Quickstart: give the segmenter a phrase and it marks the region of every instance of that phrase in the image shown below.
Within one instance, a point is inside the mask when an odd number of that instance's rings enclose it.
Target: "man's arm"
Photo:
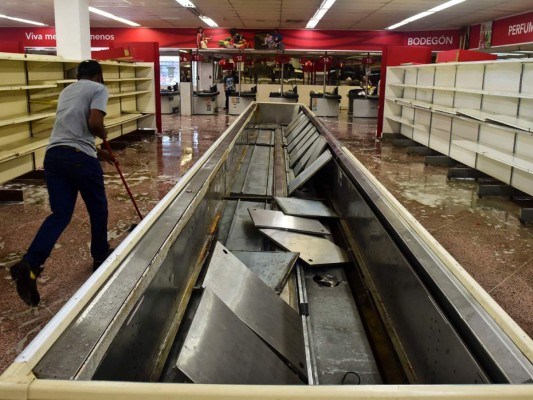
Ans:
[[[100,110],[96,109],[91,109],[89,114],[88,125],[89,129],[93,135],[103,139],[107,137],[107,132],[104,126],[104,119],[105,113]]]

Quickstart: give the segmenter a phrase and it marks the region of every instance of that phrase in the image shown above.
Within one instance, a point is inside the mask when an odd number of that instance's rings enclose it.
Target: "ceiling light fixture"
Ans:
[[[40,26],[47,26],[46,24],[34,21],[12,17],[5,15],[0,14],[0,18],[2,18],[24,23],[37,25]]]
[[[189,0],[176,0],[178,3],[184,7],[189,8],[195,8],[195,5]]]
[[[219,26],[215,21],[208,17],[203,15],[200,15],[199,18],[205,23],[209,26],[212,27],[217,27]]]
[[[123,23],[132,26],[136,26],[136,27],[140,26],[140,24],[118,17],[110,13],[97,9],[93,7],[89,7],[89,11],[100,15],[109,18]]]
[[[306,29],[313,29],[318,23],[335,2],[337,0],[323,0],[323,1],[313,16],[308,22],[306,26]]]
[[[390,26],[385,29],[391,30],[395,29],[399,27],[407,24],[414,21],[443,10],[466,1],[467,0],[451,0],[447,2],[421,13],[417,14],[402,21],[396,24]]]

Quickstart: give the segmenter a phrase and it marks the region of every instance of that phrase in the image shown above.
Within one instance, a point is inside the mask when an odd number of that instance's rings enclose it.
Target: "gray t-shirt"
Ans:
[[[86,79],[82,79],[77,82],[70,85],[63,90],[59,96],[56,114],[56,119],[49,142],[48,149],[56,146],[63,145],[74,147],[91,156],[97,157],[95,142],[95,137],[88,128],[88,120],[91,109],[96,109],[106,113],[106,107],[109,94],[107,88],[102,84]]]

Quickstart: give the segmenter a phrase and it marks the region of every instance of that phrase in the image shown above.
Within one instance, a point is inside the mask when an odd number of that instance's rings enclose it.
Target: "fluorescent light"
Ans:
[[[5,15],[0,14],[0,18],[2,18],[25,23],[32,24],[40,26],[47,26],[46,24],[29,20],[12,17]]]
[[[402,26],[414,21],[425,17],[434,13],[427,11],[415,15],[404,20],[398,23],[387,28],[391,30],[396,28],[400,26]]]
[[[206,16],[200,15],[199,18],[205,23],[209,26],[212,27],[218,27],[218,25],[215,21],[210,18]]]
[[[306,29],[313,29],[318,23],[321,19],[335,2],[337,0],[323,0],[323,1],[313,16],[308,22],[306,26]]]
[[[184,7],[191,8],[195,8],[195,5],[189,0],[176,0],[178,3]]]
[[[417,14],[402,21],[396,24],[390,26],[385,29],[391,30],[395,29],[399,27],[407,24],[414,21],[443,10],[466,1],[467,0],[451,0],[447,2],[421,13]]]
[[[463,2],[467,0],[451,0],[447,2],[440,5],[429,10],[427,11],[430,12],[437,12],[453,6]]]
[[[140,26],[140,25],[134,22],[116,16],[107,12],[97,9],[93,7],[89,7],[89,11],[103,16],[123,23],[132,26]]]

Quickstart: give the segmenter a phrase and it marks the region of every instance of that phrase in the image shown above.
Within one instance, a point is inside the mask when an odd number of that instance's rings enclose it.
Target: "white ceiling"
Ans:
[[[215,20],[221,27],[232,28],[268,29],[277,28],[305,28],[306,23],[313,15],[322,0],[192,0],[199,11]],[[446,2],[448,0],[338,0],[319,23],[315,29],[381,30],[408,17]],[[473,24],[496,19],[533,10],[533,0],[468,0],[463,3],[404,26],[398,29],[403,31],[459,28]],[[174,0],[89,0],[89,5],[152,28],[172,28],[206,26],[188,9],[184,8]],[[54,0],[36,0],[26,1],[0,0],[0,14],[42,22],[50,26],[54,26]],[[126,27],[126,25],[91,13],[91,27]],[[0,27],[30,27],[31,25],[0,18]]]

